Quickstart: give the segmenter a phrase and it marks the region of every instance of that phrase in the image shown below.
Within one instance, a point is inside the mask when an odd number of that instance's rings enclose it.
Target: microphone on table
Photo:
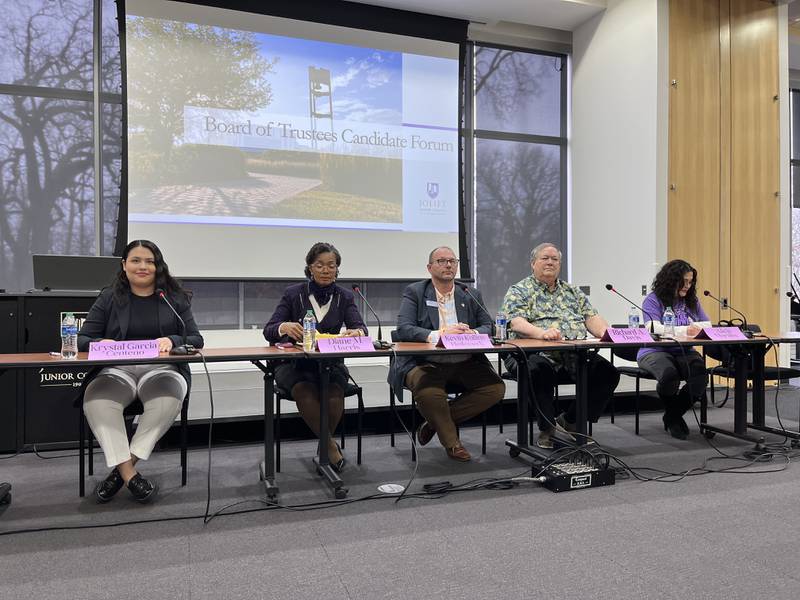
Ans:
[[[749,328],[747,322],[746,316],[742,313],[736,309],[732,307],[729,303],[723,303],[723,301],[710,293],[708,289],[703,291],[704,296],[709,297],[717,301],[719,305],[723,308],[727,308],[733,311],[743,318],[743,324],[740,328],[745,337],[749,338],[753,338],[753,333]]]
[[[655,320],[652,315],[641,306],[632,301],[615,289],[613,285],[608,282],[605,286],[607,290],[612,292],[619,296],[628,302],[635,307],[642,311],[643,314],[650,319],[650,333],[654,340],[659,341],[662,336],[654,332],[654,322]]]
[[[185,322],[173,306],[169,301],[164,290],[162,289],[158,289],[155,291],[171,310],[177,318],[181,326],[183,344],[173,348],[169,351],[171,355],[189,355],[196,354],[197,350],[193,345],[187,344],[186,327]]]
[[[391,343],[382,340],[382,330],[380,318],[378,317],[377,313],[370,304],[358,285],[359,284],[352,284],[353,291],[357,293],[375,318],[378,325],[378,339],[372,342],[375,349],[387,349],[391,348]]]
[[[493,324],[492,326],[494,332],[494,319],[492,316],[480,300],[475,296],[467,285],[462,282],[456,281],[455,283],[476,302],[479,306],[489,317]],[[504,341],[494,335],[490,337],[493,345],[502,345]]]

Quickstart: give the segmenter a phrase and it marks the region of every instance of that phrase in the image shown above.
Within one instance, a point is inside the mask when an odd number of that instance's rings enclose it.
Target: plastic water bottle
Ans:
[[[507,315],[502,312],[497,312],[495,320],[495,336],[500,340],[507,340]]]
[[[61,324],[61,338],[62,342],[61,351],[61,357],[64,359],[73,360],[77,358],[78,347],[77,340],[77,333],[78,333],[76,320],[73,313],[66,313]]]
[[[315,347],[316,329],[317,322],[316,321],[313,310],[308,310],[303,320],[303,349],[305,352],[309,352],[313,351]]]
[[[639,312],[637,308],[633,306],[631,306],[628,313],[628,327],[631,329],[635,329],[639,328],[640,319]]]
[[[668,306],[664,312],[663,317],[663,323],[666,336],[667,335],[674,336],[675,334],[675,323],[676,317],[674,312],[671,306]]]

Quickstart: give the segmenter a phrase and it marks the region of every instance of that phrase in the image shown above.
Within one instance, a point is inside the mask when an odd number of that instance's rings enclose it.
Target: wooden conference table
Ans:
[[[709,348],[723,346],[731,353],[734,366],[734,427],[731,431],[708,425],[705,402],[701,408],[701,433],[720,433],[756,443],[763,442],[763,437],[756,438],[747,434],[748,428],[778,434],[800,439],[800,433],[788,432],[767,426],[765,422],[765,357],[773,345],[784,343],[799,343],[800,332],[790,332],[775,335],[755,334],[753,338],[733,341],[706,340],[682,336],[645,343],[620,343],[604,342],[597,339],[579,340],[563,340],[558,348],[546,348],[570,351],[577,353],[576,382],[576,424],[578,433],[586,435],[588,419],[588,357],[590,353],[603,349],[642,347],[656,347],[671,348],[682,347],[686,350],[695,347]],[[541,342],[523,339],[510,342],[527,352],[542,351]],[[748,377],[752,383],[752,422],[747,421],[747,403]],[[527,445],[527,435],[522,432],[518,423],[518,444]],[[586,437],[578,436],[580,441]],[[523,387],[528,382],[522,381]]]
[[[129,364],[151,364],[164,363],[171,364],[190,363],[213,362],[228,362],[247,361],[252,363],[264,373],[264,421],[265,425],[264,442],[264,461],[260,466],[260,476],[264,482],[267,495],[272,498],[279,492],[275,480],[274,455],[274,430],[272,424],[274,409],[274,375],[273,366],[276,359],[289,360],[304,356],[301,350],[291,348],[287,350],[264,346],[261,347],[219,348],[202,349],[202,355],[172,355],[165,353],[156,358],[119,360],[115,359],[88,361],[88,353],[81,352],[75,360],[66,360],[57,355],[42,353],[0,354],[0,374],[10,369],[18,369],[60,367],[83,367],[87,369],[124,363]],[[82,497],[84,493],[85,475],[83,461],[81,461],[79,490]]]
[[[734,342],[723,342],[682,337],[645,343],[611,343],[595,339],[549,341],[526,339],[516,339],[504,344],[468,352],[513,354],[524,363],[523,353],[550,351],[573,352],[577,354],[576,380],[576,425],[578,433],[586,435],[588,419],[588,358],[591,353],[603,349],[643,346],[654,347],[674,347],[679,344],[685,347],[725,345],[733,355],[735,370],[734,403],[734,428],[732,433],[706,424],[705,405],[701,413],[701,427],[704,432],[723,433],[757,443],[761,440],[747,436],[748,428],[781,434],[785,432],[765,426],[764,359],[772,343],[797,343],[800,338],[798,332],[772,336],[759,336]],[[371,352],[306,353],[296,348],[282,349],[274,347],[210,348],[202,351],[203,355],[176,356],[164,354],[157,358],[125,360],[128,364],[185,363],[213,362],[248,361],[261,370],[264,378],[264,460],[259,467],[268,497],[275,497],[279,491],[275,481],[274,452],[274,366],[280,362],[305,357],[318,361],[321,378],[321,396],[326,397],[332,359],[364,357],[391,357],[403,355],[425,355],[464,354],[464,349],[449,350],[424,343],[399,342],[390,349]],[[0,354],[0,373],[10,369],[74,366],[92,367],[119,364],[120,360],[87,360],[87,353],[79,353],[77,360],[67,360],[45,353]],[[328,455],[329,412],[327,403],[321,402],[321,436],[319,457],[314,459],[318,473],[326,479],[337,498],[345,498],[347,491],[341,478],[331,467]],[[515,448],[527,448],[530,442],[527,429],[529,386],[526,369],[519,369],[518,418]],[[753,422],[747,423],[747,388],[748,376],[753,379]],[[80,472],[81,488],[84,484],[84,467],[81,463]],[[791,434],[796,439],[800,439],[800,434]]]

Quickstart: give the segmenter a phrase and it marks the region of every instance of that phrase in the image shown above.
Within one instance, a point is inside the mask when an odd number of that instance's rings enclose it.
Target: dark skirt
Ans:
[[[318,386],[320,382],[319,369],[319,361],[307,359],[298,359],[293,361],[280,364],[275,367],[275,384],[290,394],[293,387],[299,383],[310,383]],[[349,372],[343,361],[336,361],[331,364],[329,381],[330,385],[336,384],[344,391],[346,389],[349,378]]]

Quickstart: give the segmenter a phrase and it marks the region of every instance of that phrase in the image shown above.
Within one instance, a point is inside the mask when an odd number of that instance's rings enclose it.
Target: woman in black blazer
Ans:
[[[332,244],[318,242],[313,245],[306,257],[305,275],[309,280],[288,287],[264,330],[264,336],[270,344],[302,341],[303,333],[302,321],[308,310],[313,310],[317,321],[317,332],[350,336],[367,335],[368,331],[354,302],[354,296],[352,292],[335,284],[341,262],[341,254]],[[320,429],[319,416],[320,407],[318,366],[315,361],[307,359],[299,359],[276,366],[275,379],[277,385],[289,391],[303,419],[318,437]],[[330,430],[332,435],[342,416],[344,409],[344,392],[350,374],[342,361],[338,361],[331,367],[328,399],[330,410]],[[329,442],[329,454],[331,465],[338,471],[344,467],[345,460],[338,445],[331,438]]]
[[[189,391],[191,379],[188,365],[151,364],[147,365],[127,365],[123,364],[94,370],[87,375],[83,393],[83,409],[90,427],[103,450],[108,465],[113,471],[94,489],[97,502],[109,502],[124,484],[136,500],[147,503],[157,492],[156,484],[140,475],[136,468],[137,461],[148,459],[155,445],[175,420]],[[185,343],[201,349],[203,342],[191,312],[189,295],[171,275],[158,247],[148,240],[137,240],[128,244],[123,253],[120,270],[112,285],[103,290],[91,308],[78,336],[79,351],[88,351],[90,343],[100,341],[157,340],[160,352],[167,352]],[[123,414],[124,409],[137,398],[142,402],[144,410],[132,439],[128,441]],[[185,322],[185,329],[160,295],[161,291]]]

